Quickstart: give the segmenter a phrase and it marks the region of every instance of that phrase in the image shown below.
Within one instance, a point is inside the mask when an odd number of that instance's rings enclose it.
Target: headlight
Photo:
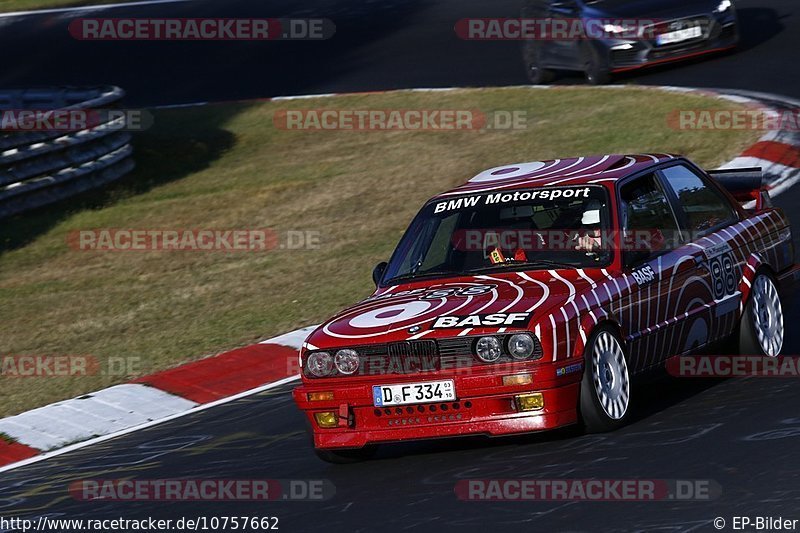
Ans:
[[[508,347],[509,353],[514,359],[523,360],[530,358],[534,354],[535,344],[533,338],[530,334],[523,333],[511,336],[508,342]]]
[[[328,376],[332,373],[334,365],[333,357],[327,352],[317,352],[311,354],[308,358],[306,366],[309,373],[316,377],[324,377]]]
[[[603,25],[604,32],[610,34],[624,34],[638,35],[638,28],[635,26],[625,26],[617,24],[612,24],[608,23]]]
[[[335,365],[339,372],[346,375],[354,374],[359,367],[360,360],[357,351],[350,349],[345,349],[337,351],[335,358]]]
[[[476,355],[483,361],[489,363],[495,362],[501,357],[502,353],[500,341],[495,337],[481,337],[476,344]]]
[[[733,7],[732,1],[730,0],[722,0],[720,4],[718,6],[715,11],[718,13],[723,13],[727,11]]]

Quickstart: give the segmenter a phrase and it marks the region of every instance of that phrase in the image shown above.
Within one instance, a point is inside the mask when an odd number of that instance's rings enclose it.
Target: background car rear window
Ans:
[[[682,209],[685,213],[690,231],[703,232],[723,225],[733,223],[736,219],[735,211],[728,200],[714,188],[708,185],[703,178],[687,167],[680,165],[667,168],[662,172],[668,184],[678,197]]]

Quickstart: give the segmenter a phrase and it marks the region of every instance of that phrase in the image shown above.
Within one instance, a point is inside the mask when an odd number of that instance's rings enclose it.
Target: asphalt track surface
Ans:
[[[800,431],[800,386],[794,378],[712,381],[659,381],[640,386],[633,424],[619,431],[601,436],[582,436],[571,430],[506,439],[466,439],[385,446],[375,461],[347,466],[330,466],[314,457],[300,413],[293,407],[287,386],[151,428],[0,475],[0,517],[44,515],[73,518],[127,518],[195,516],[279,516],[281,531],[459,530],[489,528],[505,531],[715,531],[712,520],[725,517],[729,531],[733,515],[800,517],[800,461],[797,454]],[[456,2],[431,1],[331,2],[303,2],[305,14],[339,20],[339,36],[324,47],[313,43],[78,43],[62,35],[64,20],[56,16],[7,22],[0,34],[5,54],[0,86],[58,83],[115,83],[126,87],[136,105],[336,91],[369,90],[419,86],[524,84],[516,43],[464,43],[452,37],[453,20],[468,16],[515,16],[516,2]],[[743,48],[735,54],[623,78],[622,82],[750,89],[800,98],[800,78],[794,71],[800,43],[800,6],[794,0],[739,2],[746,29]],[[337,487],[335,497],[324,502],[217,502],[189,503],[77,501],[67,493],[68,484],[75,480],[125,478],[328,479]],[[484,478],[703,479],[718,482],[723,494],[712,501],[610,502],[464,502],[455,497],[457,480]],[[302,16],[293,2],[226,2],[224,8],[211,2],[122,9],[113,16]],[[786,354],[800,354],[800,297],[786,304]],[[793,189],[778,199],[800,229],[800,192]],[[364,32],[353,38],[343,30],[350,24]]]

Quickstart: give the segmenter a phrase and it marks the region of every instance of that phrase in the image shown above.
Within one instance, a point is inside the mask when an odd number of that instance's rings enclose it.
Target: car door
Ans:
[[[748,255],[743,238],[737,238],[738,232],[732,231],[731,226],[739,222],[739,215],[728,197],[701,171],[681,162],[658,171],[667,192],[671,195],[679,221],[689,236],[689,245],[697,260],[698,268],[707,278],[709,290],[704,292],[708,297],[709,315],[709,342],[721,339],[731,334],[738,324],[741,295],[739,284]]]
[[[686,242],[670,197],[655,172],[623,181],[620,185],[620,221],[624,236],[623,253],[625,283],[631,287],[628,300],[621,314],[626,323],[628,347],[634,372],[638,372],[663,363],[666,358],[706,343],[708,339],[709,321],[709,310],[704,304],[708,282],[706,274],[696,266],[702,259]]]
[[[581,40],[569,37],[575,21],[580,19],[580,8],[574,0],[551,0],[548,4],[547,15],[546,13],[548,31],[552,33],[555,29],[566,27],[567,39],[555,39],[549,38],[543,41],[545,62],[548,66],[566,69],[576,69],[581,70],[583,66],[581,59]]]

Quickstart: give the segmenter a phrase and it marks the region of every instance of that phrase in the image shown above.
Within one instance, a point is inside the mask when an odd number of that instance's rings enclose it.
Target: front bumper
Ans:
[[[681,61],[708,54],[722,52],[736,47],[739,41],[739,32],[738,25],[735,15],[725,18],[701,17],[707,21],[703,36],[689,41],[667,45],[658,45],[654,40],[616,40],[605,42],[605,48],[611,72],[619,73],[671,62]]]
[[[571,373],[557,376],[557,368],[565,368],[565,364],[540,366],[535,372],[510,365],[505,370],[468,376],[448,375],[440,371],[414,375],[387,375],[351,383],[342,378],[335,384],[310,379],[294,390],[294,400],[307,416],[312,429],[315,447],[321,449],[360,448],[370,444],[474,435],[500,436],[548,430],[573,424],[577,422],[577,407],[582,367],[578,362],[571,360]],[[373,406],[372,385],[379,385],[433,381],[454,378],[457,397],[455,401],[382,408]],[[538,411],[519,411],[515,403],[515,395],[541,392],[544,399],[544,408]],[[340,426],[326,429],[318,426],[314,414],[321,412],[337,412]],[[533,384],[502,386],[502,376],[526,373],[532,373]],[[328,401],[312,402],[307,398],[310,392],[332,391],[335,399]],[[575,371],[576,363],[581,369]]]

